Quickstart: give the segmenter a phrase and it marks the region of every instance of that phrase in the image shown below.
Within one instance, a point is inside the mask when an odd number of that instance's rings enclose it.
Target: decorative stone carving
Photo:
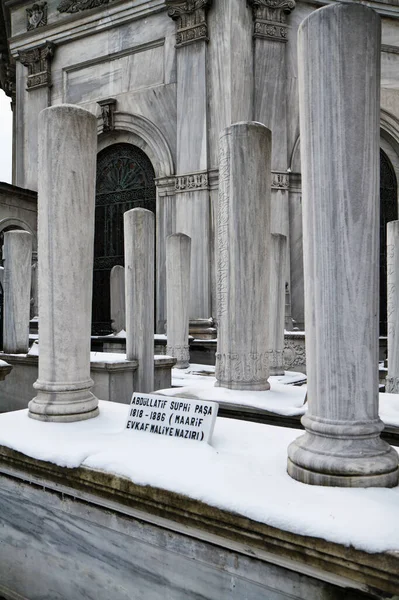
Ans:
[[[86,10],[108,4],[111,0],[61,0],[60,4],[57,6],[57,10],[62,13],[74,13]]]
[[[206,18],[208,8],[212,5],[212,0],[166,0],[169,16],[177,22],[176,43],[176,47],[178,47],[199,41],[200,40],[208,41],[208,30]]]
[[[270,39],[281,42],[286,42],[288,38],[288,27],[286,24],[286,16],[295,8],[296,4],[294,0],[247,0],[253,9],[254,23],[254,38],[263,38]]]
[[[293,367],[304,366],[306,365],[306,358],[305,339],[296,341],[292,340],[285,340],[283,355],[283,363],[286,370],[292,369]]]
[[[23,65],[28,67],[27,91],[43,87],[51,87],[51,60],[54,54],[55,45],[51,42],[47,42],[43,45],[26,51],[20,51],[18,55],[20,61]]]
[[[230,381],[233,372],[234,376],[234,385],[224,386],[233,389],[245,389],[248,385],[248,389],[252,389],[253,382],[256,381],[258,387],[263,387],[263,389],[269,389],[268,379],[269,363],[269,352],[251,353],[246,354],[230,353],[216,353],[217,365],[217,379],[222,382]],[[263,376],[266,372],[268,374]]]
[[[15,64],[7,53],[8,52],[0,52],[0,88],[4,90],[5,94],[11,98],[13,103],[15,102],[16,86],[16,73]]]
[[[114,130],[115,126],[114,119],[114,113],[116,109],[116,99],[111,98],[103,100],[97,102],[101,109],[101,113],[103,124],[103,133],[109,132]]]
[[[272,189],[287,190],[289,187],[289,174],[285,172],[272,171]]]
[[[27,31],[43,26],[47,24],[47,2],[34,3],[32,7],[26,9],[27,19]]]
[[[392,221],[387,224],[387,313],[388,335],[388,371],[385,384],[385,390],[389,393],[399,393],[399,346],[398,342],[399,336],[399,305],[397,296],[399,289],[399,221]]]
[[[197,173],[181,176],[176,177],[175,187],[176,191],[188,191],[194,189],[196,190],[201,189],[207,189],[209,184],[208,181],[208,173]]]

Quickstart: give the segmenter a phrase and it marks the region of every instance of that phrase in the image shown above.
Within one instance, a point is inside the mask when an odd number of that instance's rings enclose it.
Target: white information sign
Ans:
[[[176,437],[210,443],[218,410],[218,403],[212,402],[156,395],[135,392],[132,397],[126,427],[134,431],[141,431],[165,436]]]

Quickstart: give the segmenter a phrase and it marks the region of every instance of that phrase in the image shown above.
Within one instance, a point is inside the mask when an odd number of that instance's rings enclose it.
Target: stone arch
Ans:
[[[164,136],[157,126],[143,116],[134,114],[116,111],[114,114],[114,129],[109,132],[103,132],[103,122],[101,116],[98,119],[98,153],[111,144],[122,143],[127,143],[135,146],[141,149],[149,158],[154,168],[156,178],[167,177],[174,174],[174,166],[172,154],[168,144]]]

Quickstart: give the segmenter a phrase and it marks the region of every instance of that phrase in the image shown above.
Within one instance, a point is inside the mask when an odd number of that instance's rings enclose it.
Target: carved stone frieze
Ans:
[[[305,366],[306,364],[306,359],[305,338],[297,341],[286,339],[285,342],[283,354],[284,360],[284,366],[286,370],[290,370],[294,367]]]
[[[109,132],[114,130],[114,113],[116,109],[116,99],[111,98],[103,100],[97,102],[101,109],[101,113],[103,124],[103,133]]]
[[[272,189],[287,190],[289,187],[289,174],[285,172],[272,171],[272,186],[271,184]]]
[[[254,37],[268,39],[281,42],[286,42],[288,38],[288,27],[286,23],[286,17],[294,9],[296,5],[294,0],[247,0],[252,7],[254,20]]]
[[[193,190],[204,189],[208,189],[208,173],[207,172],[203,173],[198,173],[190,174],[182,176],[177,176],[175,182],[175,189],[180,192]]]
[[[176,47],[178,47],[202,40],[208,42],[207,12],[213,0],[165,0],[168,7],[168,15],[177,22],[176,43]]]
[[[62,13],[75,13],[108,4],[112,0],[61,0],[60,4],[57,6],[57,10]]]
[[[55,44],[48,42],[45,44],[26,51],[20,51],[18,55],[19,60],[23,65],[28,67],[27,91],[43,87],[51,87],[51,62],[54,52]]]
[[[27,21],[27,31],[32,30],[47,24],[47,2],[37,2],[31,7],[26,9]]]

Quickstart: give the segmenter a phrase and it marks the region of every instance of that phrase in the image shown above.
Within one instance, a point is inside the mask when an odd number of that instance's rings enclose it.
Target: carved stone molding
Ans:
[[[252,386],[254,381],[261,385],[267,383],[267,379],[263,380],[262,375],[265,371],[265,364],[267,369],[269,364],[269,354],[266,350],[264,353],[239,354],[223,353],[216,353],[216,377],[219,383],[228,382],[241,386],[239,389],[245,389],[246,385]]]
[[[27,91],[43,87],[51,87],[51,60],[53,56],[55,45],[52,43],[48,42],[45,44],[26,51],[20,51],[18,55],[19,60],[23,65],[28,67]]]
[[[286,172],[272,171],[272,186],[271,184],[272,189],[284,190],[288,190],[289,186],[289,174]]]
[[[37,2],[31,7],[26,9],[27,21],[27,31],[32,30],[47,24],[47,2]]]
[[[203,189],[208,189],[209,182],[207,172],[190,174],[182,176],[177,176],[175,182],[175,191],[180,192]]]
[[[0,88],[4,90],[5,94],[11,98],[12,102],[11,104],[12,108],[15,103],[16,89],[16,71],[15,64],[6,52],[0,52]]]
[[[177,22],[176,43],[176,47],[178,47],[199,41],[208,41],[207,12],[212,3],[212,0],[165,0],[168,7],[168,15]]]
[[[57,10],[62,13],[75,13],[108,4],[112,0],[61,0],[60,4],[57,6]]]
[[[270,39],[275,41],[286,42],[288,38],[288,27],[286,23],[286,17],[295,8],[296,4],[294,0],[248,0],[249,5],[252,6],[254,21],[254,38]]]
[[[101,115],[103,123],[103,133],[109,132],[115,130],[115,122],[114,115],[116,108],[116,99],[112,98],[103,100],[97,102],[101,109]]]

